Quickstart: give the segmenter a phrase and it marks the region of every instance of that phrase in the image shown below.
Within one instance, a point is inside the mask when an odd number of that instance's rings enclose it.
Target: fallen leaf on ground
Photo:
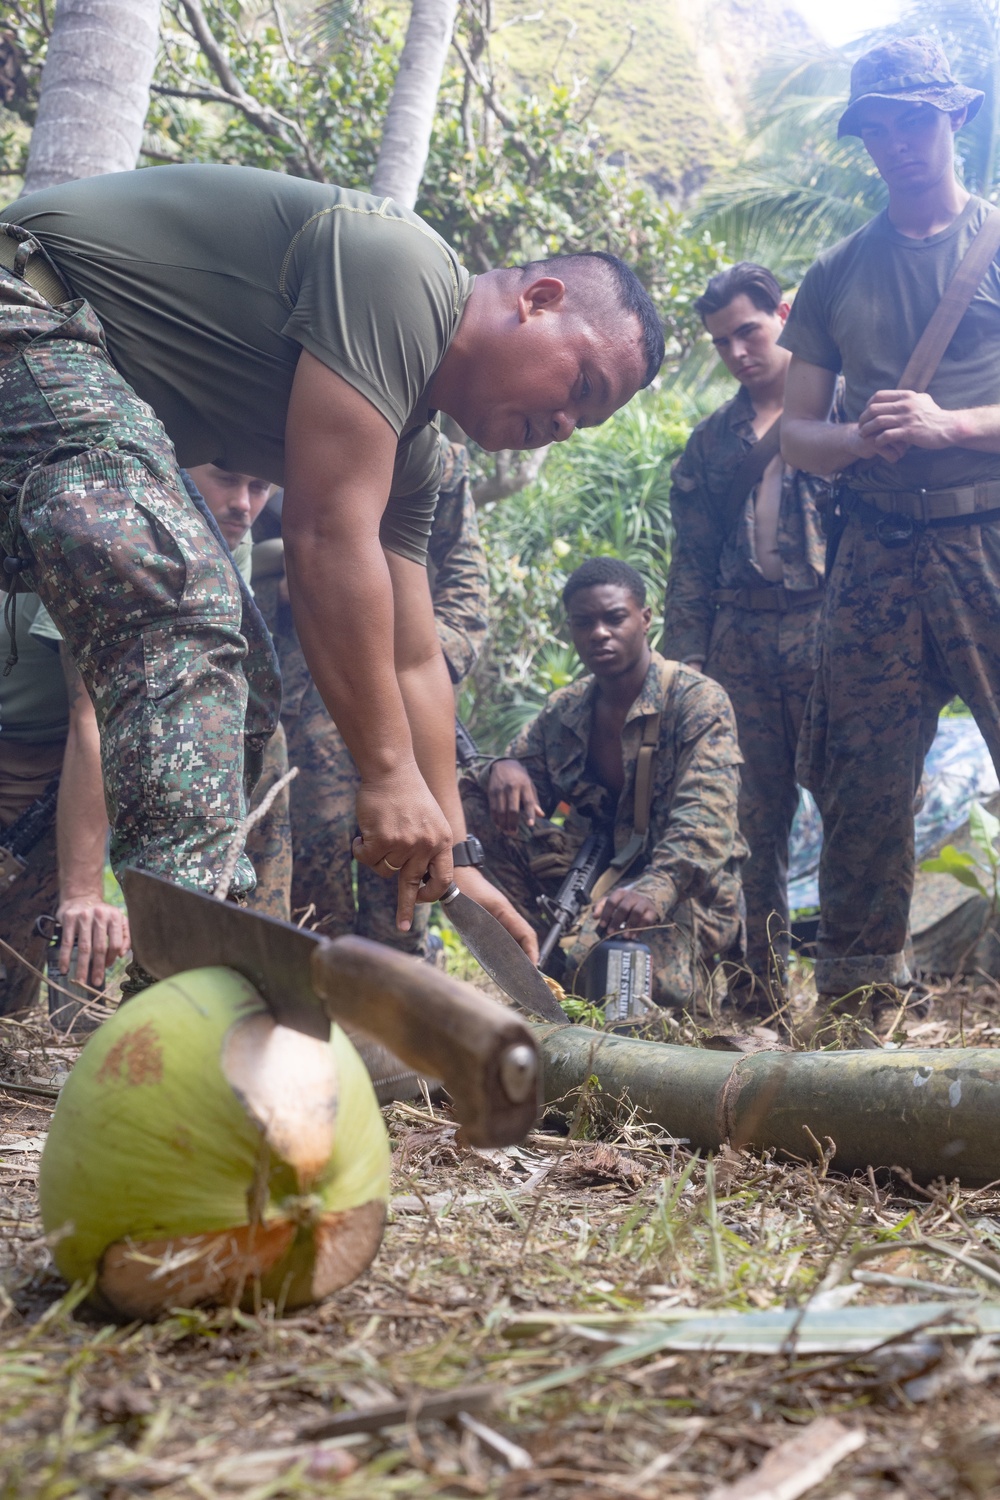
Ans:
[[[711,1491],[708,1500],[795,1500],[826,1479],[839,1462],[864,1444],[865,1434],[862,1428],[847,1428],[835,1418],[819,1418],[793,1437],[770,1451],[756,1470],[732,1484],[724,1484]]]
[[[636,1189],[642,1186],[649,1174],[647,1169],[630,1155],[607,1143],[599,1142],[590,1147],[567,1154],[556,1167],[562,1186],[572,1183],[582,1185],[615,1182]]]

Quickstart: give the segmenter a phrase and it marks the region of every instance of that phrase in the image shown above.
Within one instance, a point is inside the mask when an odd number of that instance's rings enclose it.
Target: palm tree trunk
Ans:
[[[396,81],[389,106],[373,182],[373,193],[391,197],[404,207],[412,209],[416,201],[427,156],[440,81],[453,30],[457,0],[412,0],[411,14]]]
[[[157,45],[160,0],[58,0],[50,43],[42,75],[39,108],[31,140],[24,191],[30,192],[68,180],[135,168],[140,148]]]

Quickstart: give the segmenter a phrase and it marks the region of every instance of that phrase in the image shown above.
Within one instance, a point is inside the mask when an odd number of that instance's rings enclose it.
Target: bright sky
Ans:
[[[897,20],[902,9],[902,0],[794,0],[794,4],[817,33],[831,45],[841,45],[868,31]]]

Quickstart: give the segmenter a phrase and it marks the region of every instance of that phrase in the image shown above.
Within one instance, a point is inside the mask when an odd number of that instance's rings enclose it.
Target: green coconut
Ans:
[[[327,1043],[277,1025],[251,984],[230,969],[208,967],[163,981],[127,1003],[89,1039],[59,1097],[40,1167],[41,1215],[58,1269],[70,1282],[95,1276],[94,1298],[122,1318],[153,1318],[172,1308],[210,1303],[254,1305],[264,1298],[287,1310],[320,1300],[357,1277],[373,1259],[381,1241],[389,1189],[389,1143],[368,1072],[347,1036],[335,1025]]]

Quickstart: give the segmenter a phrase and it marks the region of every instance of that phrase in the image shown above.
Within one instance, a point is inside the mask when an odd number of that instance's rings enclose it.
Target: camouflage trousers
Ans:
[[[33,930],[36,919],[43,914],[55,915],[59,900],[59,886],[55,821],[27,856],[26,869],[0,899],[0,938],[37,970],[44,967],[48,943]],[[250,830],[246,848],[258,881],[246,904],[252,909],[287,921],[290,916],[291,850],[287,787],[278,796],[263,819]],[[38,1000],[40,979],[5,948],[0,948],[0,1014],[25,1014]],[[287,771],[287,750],[280,725],[265,748],[263,770],[252,797],[251,810],[260,805],[272,785]],[[50,778],[60,773],[64,745],[34,747],[40,772],[35,790],[40,795]],[[25,807],[12,807],[9,818],[0,784],[0,829],[8,825]]]
[[[554,897],[591,828],[571,815],[562,826],[541,818],[531,830],[523,823],[516,836],[501,835],[492,820],[485,791],[469,777],[461,780],[462,799],[468,827],[482,842],[486,859],[484,872],[543,938],[550,924],[537,905],[540,895]],[[740,962],[743,956],[744,918],[738,883],[730,881],[719,901],[710,907],[694,900],[682,901],[663,924],[641,930],[637,937],[651,949],[654,1002],[666,1008],[685,1009],[707,994],[717,961]],[[581,968],[601,939],[593,913],[588,910],[562,946],[566,966],[558,978],[572,992],[581,984]],[[623,883],[634,881],[641,869],[634,866]]]
[[[48,941],[34,931],[35,920],[42,915],[55,915],[59,897],[55,822],[54,815],[51,824],[26,857],[26,866],[13,884],[0,893],[0,938],[5,946],[0,947],[0,1015],[22,1015],[30,1011],[38,999],[41,981],[28,965],[37,970],[44,970]],[[44,793],[49,783],[61,773],[65,740],[52,743],[14,745],[4,755],[0,741],[0,830],[6,829]],[[18,954],[28,962],[18,962]]]
[[[255,872],[256,884],[247,901],[249,909],[286,921],[291,919],[292,856],[289,787],[285,786],[277,795],[265,814],[249,831],[245,850]],[[260,807],[276,782],[284,776],[290,766],[284,729],[280,723],[264,748],[262,771],[250,801],[251,814]]]
[[[259,605],[274,637],[282,674],[282,720],[287,738],[289,764],[300,769],[289,790],[292,852],[291,905],[297,917],[313,908],[309,923],[329,937],[357,934],[423,958],[428,955],[429,905],[418,904],[410,931],[404,934],[396,928],[397,880],[384,878],[353,860],[352,845],[357,829],[355,802],[359,781],[354,762],[309,673],[287,604],[280,603],[278,581],[269,578],[256,587]]]
[[[823,817],[824,841],[819,873],[820,919],[816,981],[820,994],[843,995],[864,984],[899,984],[909,979],[904,953],[914,874],[914,802],[941,708],[957,693],[964,699],[982,731],[995,765],[1000,769],[1000,526],[960,526],[917,532],[905,545],[887,550],[868,526],[852,517],[841,541],[824,608],[819,668],[804,719],[798,759],[799,780],[813,792]]]
[[[0,949],[0,1015],[24,1015],[32,1009],[38,1000],[42,980],[27,965],[44,972],[49,941],[35,931],[35,920],[42,915],[54,915],[58,906],[59,894],[55,827],[53,823],[27,857],[26,868],[13,885],[3,893],[0,915],[0,937],[27,962],[22,964],[6,947]]]
[[[789,836],[798,801],[795,760],[801,724],[816,665],[820,605],[785,612],[738,609],[731,605],[721,606],[714,625],[704,671],[727,691],[734,710],[743,761],[738,809],[740,829],[751,851],[741,870],[747,914],[747,967],[769,996],[775,973],[787,961],[790,945],[787,889]]]
[[[111,859],[116,871],[132,863],[200,889],[211,889],[245,811],[244,768],[255,780],[264,743],[277,723],[278,682],[263,622],[245,602],[234,566],[183,487],[171,444],[156,416],[120,376],[107,357],[101,325],[84,300],[52,307],[22,279],[0,268],[0,539],[9,554],[22,559],[24,587],[37,590],[64,637],[94,702],[101,738],[105,791],[112,828]],[[237,892],[252,889],[254,871],[243,856],[232,886]]]
[[[429,906],[418,905],[410,931],[402,933],[395,926],[398,884],[353,861],[352,846],[357,830],[355,802],[359,781],[353,758],[310,679],[298,713],[285,719],[290,764],[299,766],[299,775],[291,785],[291,828],[293,855],[292,906],[296,913],[313,906],[318,929],[329,937],[356,934],[422,957],[427,955]]]

